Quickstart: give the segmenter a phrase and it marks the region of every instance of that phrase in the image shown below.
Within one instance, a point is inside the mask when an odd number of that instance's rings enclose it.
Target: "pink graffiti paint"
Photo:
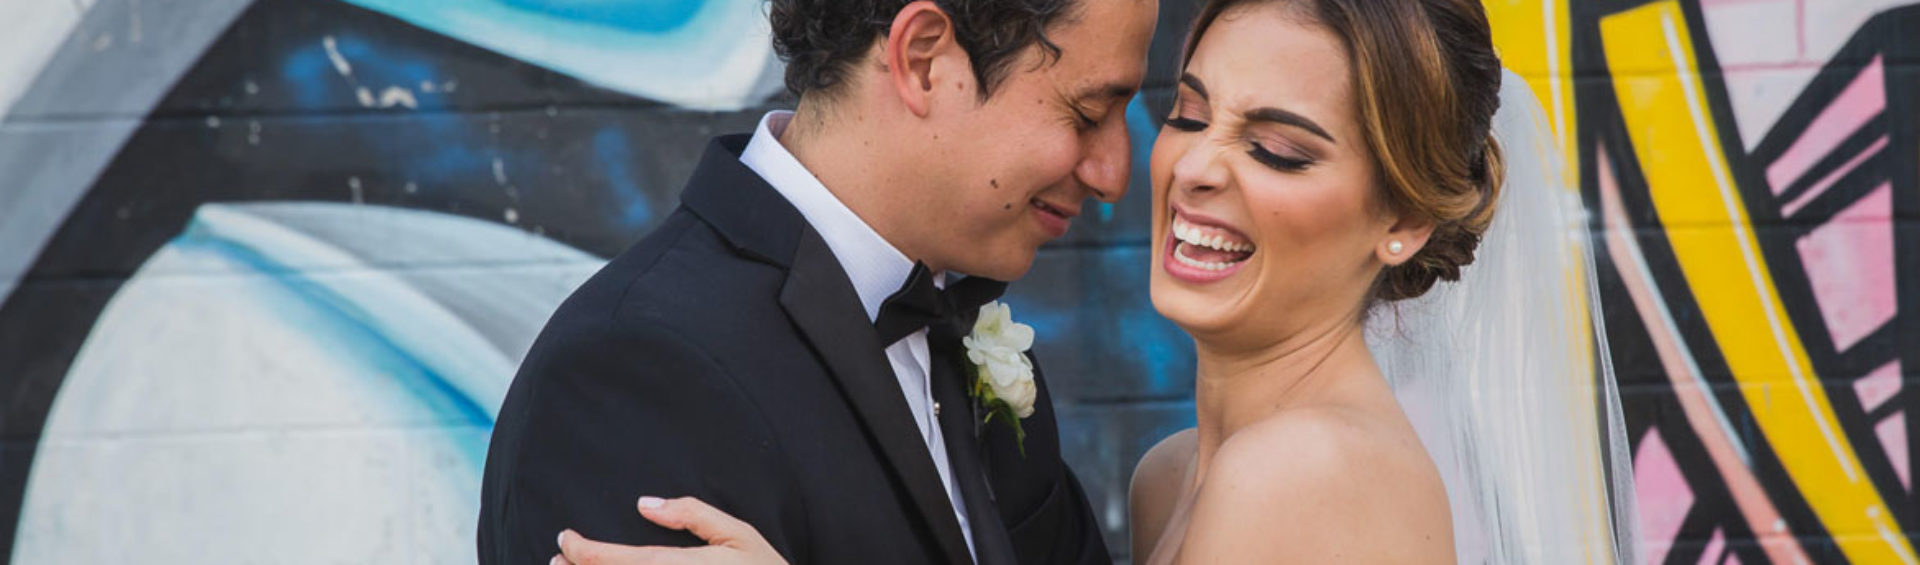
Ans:
[[[1853,386],[1864,411],[1872,411],[1897,394],[1901,386],[1900,362],[1893,361],[1875,370],[1856,381]]]
[[[1761,537],[1761,547],[1771,561],[1778,563],[1805,563],[1811,561],[1791,530],[1777,525],[1784,525],[1779,513],[1751,470],[1736,452],[1732,432],[1721,425],[1714,415],[1714,401],[1695,383],[1700,377],[1695,366],[1685,360],[1685,352],[1689,347],[1677,329],[1670,324],[1670,316],[1649,272],[1643,271],[1644,260],[1634,240],[1610,161],[1605,149],[1595,152],[1608,252],[1615,265],[1628,266],[1620,271],[1631,301],[1641,318],[1648,321],[1647,329],[1691,430],[1704,447],[1714,467],[1752,531],[1773,533]],[[1642,497],[1647,496],[1642,487],[1635,487]]]
[[[1904,414],[1896,413],[1875,426],[1875,432],[1904,488],[1910,491],[1912,487],[1906,427],[1904,423]]]
[[[1875,411],[1898,393],[1902,385],[1901,365],[1897,360],[1882,366],[1856,381],[1853,386],[1865,411]],[[1911,491],[1910,462],[1908,458],[1907,437],[1903,414],[1897,413],[1875,425],[1875,433],[1904,487]]]
[[[1703,565],[1716,565],[1719,561],[1720,556],[1726,551],[1726,538],[1723,529],[1715,529],[1698,562]]]
[[[1799,66],[1800,50],[1795,42],[1781,41],[1782,37],[1797,35],[1803,22],[1795,16],[1798,8],[1796,0],[1699,0],[1702,20],[1722,70]]]
[[[1644,545],[1649,563],[1659,563],[1664,561],[1695,498],[1675,459],[1656,428],[1643,439],[1634,460],[1634,478]]]
[[[1782,216],[1791,217],[1802,209],[1816,197],[1823,193],[1839,180],[1857,168],[1860,164],[1886,148],[1889,141],[1888,137],[1882,136],[1867,148],[1813,185],[1803,194],[1782,207]]]
[[[1776,160],[1767,169],[1766,176],[1773,192],[1777,195],[1847,137],[1859,129],[1874,116],[1882,112],[1886,106],[1885,80],[1881,57],[1876,56],[1846,88],[1833,103],[1821,111],[1799,138]]]
[[[1894,269],[1891,184],[1882,184],[1867,196],[1842,211],[1826,224],[1816,228],[1796,243],[1819,308],[1837,350],[1844,351],[1892,319],[1897,311]]]

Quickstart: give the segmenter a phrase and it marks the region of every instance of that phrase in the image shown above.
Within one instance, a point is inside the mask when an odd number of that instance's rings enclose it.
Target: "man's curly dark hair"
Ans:
[[[868,51],[875,39],[888,35],[893,19],[912,0],[770,0],[769,16],[775,50],[786,63],[785,84],[796,96],[812,92],[830,93],[845,81],[854,64]],[[1062,50],[1045,35],[1048,29],[1067,18],[1079,0],[934,0],[936,5],[952,19],[957,42],[970,56],[981,100],[987,99],[1007,75],[1010,66],[1028,46],[1038,45],[1047,57],[1058,59]]]

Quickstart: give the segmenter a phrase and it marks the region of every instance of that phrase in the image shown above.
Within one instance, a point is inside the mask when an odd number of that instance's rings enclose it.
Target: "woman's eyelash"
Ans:
[[[1256,143],[1249,149],[1249,155],[1257,161],[1268,167],[1285,172],[1297,172],[1305,169],[1313,164],[1314,160],[1286,157],[1273,153]]]
[[[1177,130],[1188,132],[1197,132],[1203,130],[1208,126],[1205,123],[1176,115],[1166,120],[1165,124]]]
[[[1314,160],[1281,156],[1266,149],[1257,143],[1253,143],[1248,155],[1264,165],[1283,172],[1299,172],[1314,164]],[[1206,123],[1176,114],[1165,121],[1165,125],[1180,131],[1189,132],[1199,132],[1209,127]]]

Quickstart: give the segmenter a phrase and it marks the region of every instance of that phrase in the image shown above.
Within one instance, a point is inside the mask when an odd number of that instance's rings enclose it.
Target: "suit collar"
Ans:
[[[745,134],[716,138],[708,147],[681,197],[686,208],[718,232],[737,253],[786,269],[788,275],[779,294],[779,303],[822,361],[885,460],[905,488],[911,504],[928,526],[946,563],[973,563],[950,501],[888,361],[878,335],[846,273],[830,247],[787,199],[738,159],[749,139]]]
[[[795,116],[792,111],[776,110],[765,115],[740,157],[740,162],[756,173],[793,205],[827,244],[851,280],[869,320],[875,319],[883,302],[900,288],[916,264],[849,207],[786,148],[778,138]]]
[[[717,137],[710,142],[681,196],[684,207],[711,226],[737,251],[747,256],[785,268],[791,267],[800,232],[809,229],[806,220],[790,202],[752,170],[740,162],[739,157],[749,140],[749,136],[742,134]]]

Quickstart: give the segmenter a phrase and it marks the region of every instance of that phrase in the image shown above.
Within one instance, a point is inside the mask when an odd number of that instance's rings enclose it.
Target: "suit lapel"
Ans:
[[[972,563],[959,523],[923,440],[916,433],[913,418],[872,324],[866,319],[852,285],[823,240],[811,228],[802,232],[787,280],[780,297],[781,304],[829,368],[846,398],[904,484],[915,506],[930,525],[949,563]]]
[[[821,359],[890,467],[905,486],[913,506],[932,532],[947,563],[973,563],[951,503],[906,402],[872,323],[867,318],[847,274],[820,236],[780,193],[737,160],[749,137],[729,136],[714,139],[681,197],[685,207],[717,230],[739,254],[787,269],[787,277],[778,301]]]

